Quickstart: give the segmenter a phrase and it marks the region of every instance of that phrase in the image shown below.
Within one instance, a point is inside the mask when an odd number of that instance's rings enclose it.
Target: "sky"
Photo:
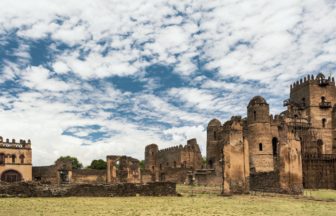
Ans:
[[[282,101],[289,98],[290,84],[310,74],[315,75],[322,73],[327,76],[336,69],[336,0],[283,0],[279,1],[255,0],[194,0],[138,0],[88,1],[84,0],[58,1],[45,0],[35,1],[0,0],[0,135],[5,139],[32,140],[33,166],[51,165],[58,157],[68,155],[77,157],[84,165],[89,165],[93,159],[106,159],[106,155],[126,155],[143,160],[145,145],[155,143],[161,149],[186,143],[188,139],[196,138],[204,156],[206,155],[206,126],[211,119],[217,118],[222,124],[234,115],[246,116],[246,108],[249,101],[255,94],[264,97],[270,105],[270,114],[278,114],[283,110]]]

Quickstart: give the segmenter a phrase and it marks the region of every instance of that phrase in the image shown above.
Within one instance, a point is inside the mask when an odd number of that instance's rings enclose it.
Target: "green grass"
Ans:
[[[179,191],[184,197],[128,197],[124,198],[120,197],[80,197],[58,198],[4,198],[0,199],[0,215],[315,215],[335,215],[336,211],[336,202],[321,202],[305,200],[296,200],[290,197],[283,198],[254,196],[254,199],[250,199],[250,195],[245,195],[233,196],[232,200],[227,197],[219,197],[215,195],[211,195],[211,199],[209,199],[209,194],[197,194],[194,198],[188,197],[190,191],[187,190],[183,191]],[[320,190],[322,191],[313,191],[313,196],[315,197],[336,199],[336,191]]]

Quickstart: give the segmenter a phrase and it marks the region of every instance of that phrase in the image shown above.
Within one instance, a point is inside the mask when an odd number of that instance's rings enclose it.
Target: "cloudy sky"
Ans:
[[[162,148],[186,143],[186,139],[197,138],[202,154],[206,155],[206,124],[213,118],[217,118],[223,123],[234,115],[246,116],[246,104],[256,94],[266,98],[271,107],[271,115],[283,111],[282,100],[289,98],[289,84],[309,74],[328,73],[336,70],[336,3],[332,0],[288,0],[274,1],[212,0],[187,1],[175,0],[163,1],[151,0],[93,1],[77,0],[65,1],[1,0],[0,8],[0,137],[12,139],[32,139],[34,165],[49,165],[60,156],[70,155],[77,157],[86,166],[94,159],[106,159],[106,155],[127,155],[140,159],[144,159],[144,149],[147,144],[156,143]]]

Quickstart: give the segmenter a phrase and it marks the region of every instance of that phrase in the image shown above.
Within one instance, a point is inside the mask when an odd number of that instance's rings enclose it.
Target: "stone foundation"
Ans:
[[[169,182],[156,182],[145,184],[128,183],[112,184],[73,184],[63,185],[43,184],[40,182],[20,182],[12,183],[0,182],[0,194],[7,194],[16,196],[37,197],[65,197],[76,196],[85,197],[83,196],[92,197],[127,197],[139,195],[140,196],[172,196],[176,194],[176,184]]]

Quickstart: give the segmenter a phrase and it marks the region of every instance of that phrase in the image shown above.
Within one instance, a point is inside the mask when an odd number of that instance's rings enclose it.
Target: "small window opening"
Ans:
[[[152,152],[152,155],[154,155],[154,152]]]
[[[214,132],[214,138],[216,141],[216,132]]]
[[[160,170],[162,170],[162,164],[160,164]]]
[[[169,166],[169,163],[167,163],[167,166]]]
[[[302,106],[305,107],[306,106],[305,99],[306,98],[302,98]]]
[[[4,154],[0,154],[0,164],[5,164],[5,155]]]
[[[154,166],[152,166],[152,170],[154,171]]]
[[[213,163],[211,159],[209,162],[209,169],[212,169],[213,167]]]
[[[294,115],[295,121],[298,117],[298,115]]]
[[[322,128],[325,128],[326,123],[326,119],[324,119],[326,118],[322,119]]]
[[[255,112],[254,110],[253,115],[254,120],[256,120],[256,110]]]
[[[174,161],[174,168],[176,168],[176,161]]]
[[[259,151],[262,151],[263,150],[262,143],[260,143],[259,146]]]
[[[223,149],[221,149],[221,154],[223,154]]]
[[[321,155],[322,153],[323,146],[323,142],[320,138],[318,141],[317,139],[318,151],[318,155]]]
[[[273,154],[273,156],[276,156],[277,154],[277,143],[278,141],[276,137],[275,136],[272,140]]]
[[[12,163],[15,163],[15,155],[12,155]]]
[[[24,162],[24,156],[22,155],[21,154],[20,159],[21,164],[25,163]]]

